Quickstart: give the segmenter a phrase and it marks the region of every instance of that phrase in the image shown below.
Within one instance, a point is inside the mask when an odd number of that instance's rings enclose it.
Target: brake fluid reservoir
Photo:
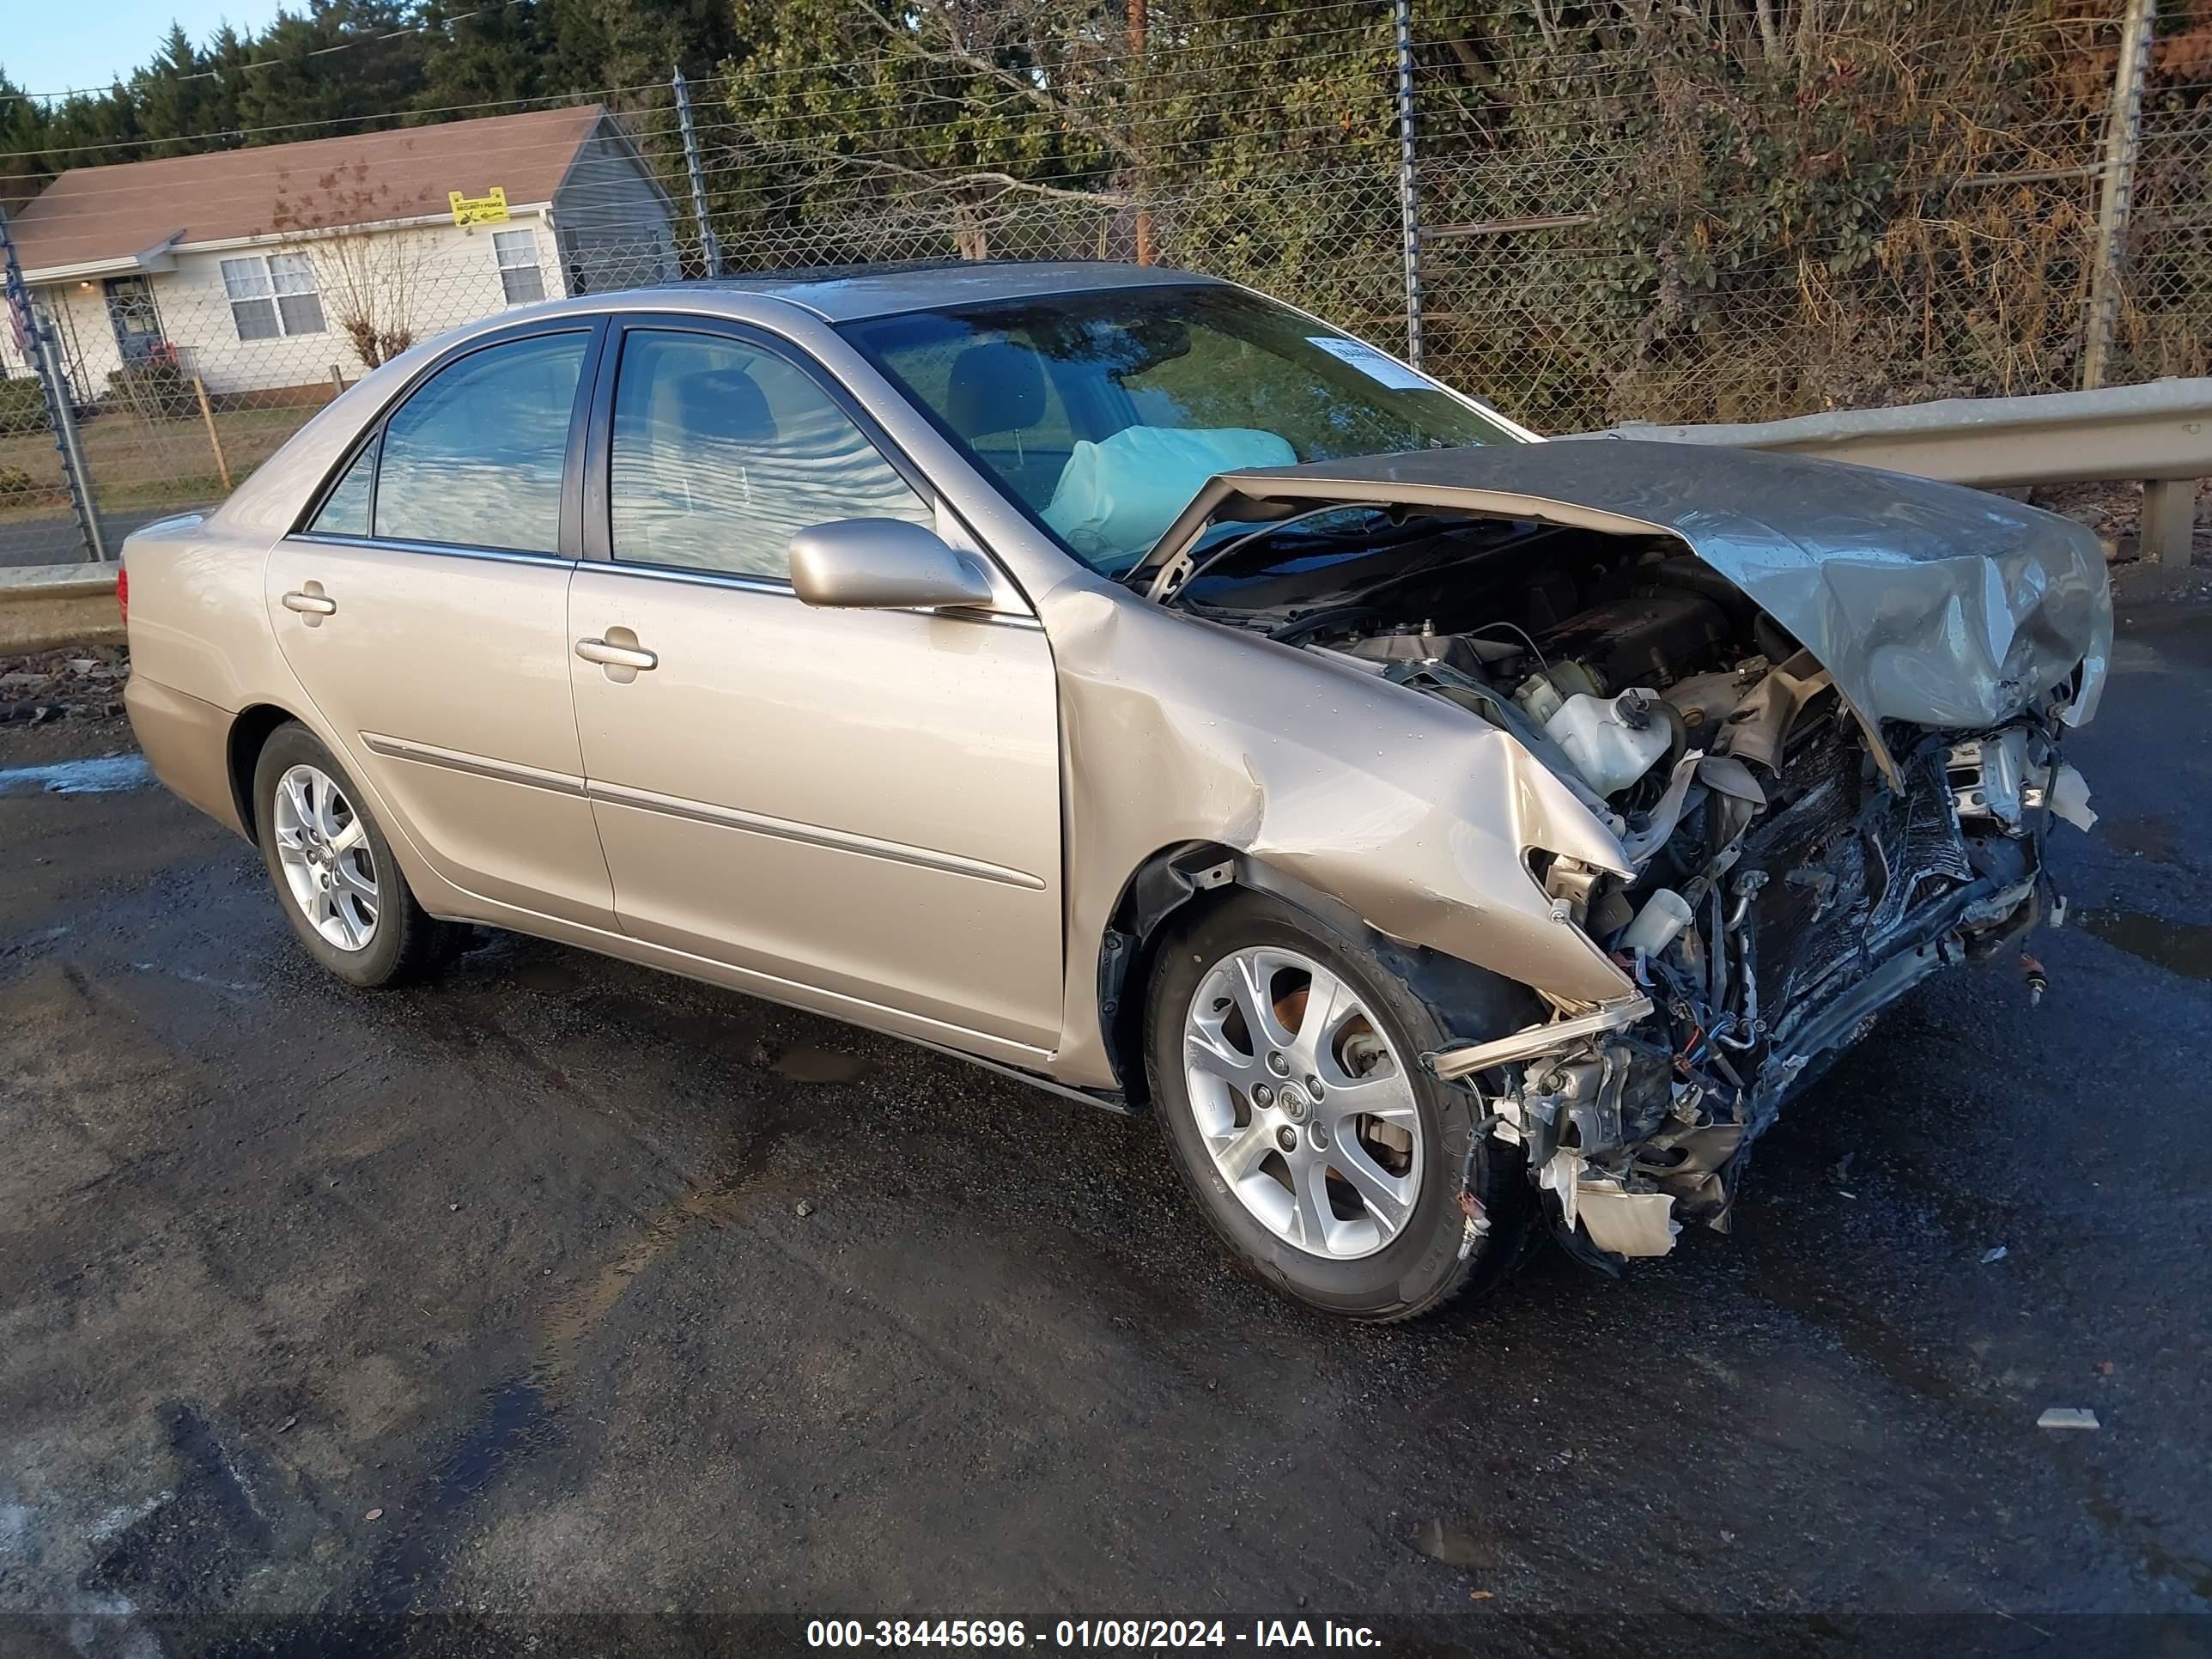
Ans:
[[[1671,743],[1668,727],[1650,719],[1646,705],[1656,701],[1656,692],[1636,689],[1609,700],[1582,693],[1567,698],[1545,722],[1546,731],[1564,750],[1593,789],[1607,797],[1636,781],[1668,751]]]

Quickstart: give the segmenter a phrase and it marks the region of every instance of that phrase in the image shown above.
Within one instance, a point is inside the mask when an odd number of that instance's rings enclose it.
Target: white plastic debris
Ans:
[[[2094,1411],[2085,1408],[2052,1407],[2045,1410],[2038,1419],[2037,1426],[2043,1429],[2085,1430],[2099,1430],[2100,1425]]]
[[[1694,918],[1690,905],[1670,889],[1656,890],[1639,913],[1621,936],[1618,948],[1630,954],[1641,951],[1648,956],[1656,956],[1662,952]]]
[[[2049,804],[2051,813],[2086,832],[2098,821],[2098,814],[2088,806],[2089,789],[2083,776],[2072,764],[2062,763],[2049,787]]]
[[[1600,1249],[1628,1256],[1657,1256],[1669,1253],[1682,1225],[1670,1218],[1673,1194],[1626,1192],[1619,1181],[1583,1176],[1577,1181],[1577,1211],[1584,1228]]]
[[[1984,1251],[1979,1259],[1981,1265],[1988,1265],[2004,1260],[2008,1254],[2008,1246],[1997,1245]]]

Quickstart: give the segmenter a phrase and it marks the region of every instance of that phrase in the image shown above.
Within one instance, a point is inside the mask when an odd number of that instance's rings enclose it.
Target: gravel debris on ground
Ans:
[[[115,718],[124,714],[123,688],[129,672],[127,650],[118,646],[77,646],[33,654],[0,657],[0,723],[40,724],[62,718]]]

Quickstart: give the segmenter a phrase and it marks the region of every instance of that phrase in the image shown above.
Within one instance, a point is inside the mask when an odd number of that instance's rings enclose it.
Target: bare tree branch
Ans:
[[[915,0],[916,15],[935,20],[944,30],[949,49],[933,51],[868,0],[854,0],[859,9],[869,16],[897,49],[922,62],[960,66],[1010,89],[1030,103],[1081,131],[1125,160],[1139,160],[1139,149],[1118,127],[1091,116],[1019,73],[972,49],[963,39],[957,22],[943,7],[931,0]]]
[[[1766,59],[1771,64],[1781,63],[1784,56],[1784,49],[1772,8],[1772,0],[1753,0],[1758,27]]]
[[[366,164],[351,168],[352,186],[347,189],[343,170],[324,175],[296,202],[283,193],[289,174],[281,174],[272,226],[295,234],[314,266],[319,293],[363,368],[374,368],[412,346],[416,329],[411,313],[420,276],[430,253],[430,243],[413,229],[392,227],[387,222],[409,216],[385,188],[368,185]]]
[[[1133,198],[1118,192],[1065,188],[1024,180],[1001,171],[981,169],[953,173],[941,173],[878,157],[838,155],[837,161],[897,178],[947,194],[985,185],[997,186],[997,194],[991,200],[1013,193],[1111,207],[1132,206]]]
[[[1561,15],[1564,10],[1564,0],[1552,0],[1548,7],[1546,0],[1532,0],[1532,14],[1549,50],[1554,52],[1560,51],[1562,37]]]
[[[1455,37],[1446,42],[1462,74],[1470,82],[1486,88],[1495,88],[1498,78],[1496,70],[1477,53],[1469,40]]]

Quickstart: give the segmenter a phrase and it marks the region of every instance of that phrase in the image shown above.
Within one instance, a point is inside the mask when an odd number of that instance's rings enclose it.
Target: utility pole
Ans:
[[[687,83],[679,66],[672,74],[672,85],[678,115],[692,204],[698,231],[705,274],[710,276],[721,275],[721,263],[718,240],[710,223],[702,168]]]
[[[1133,104],[1140,106],[1145,99],[1147,79],[1146,70],[1148,50],[1148,0],[1127,0],[1127,32],[1131,60],[1130,82]],[[1152,265],[1156,260],[1152,218],[1146,201],[1146,173],[1140,163],[1133,171],[1138,204],[1134,222],[1136,262],[1141,265]],[[1131,126],[1133,136],[1142,131],[1142,114]]]
[[[2108,114],[2088,314],[2086,322],[2081,384],[2083,390],[2095,389],[2104,385],[2116,330],[2126,260],[2126,242],[2132,205],[2132,177],[2139,148],[2143,93],[2154,37],[2156,0],[2124,0],[2123,34]]]
[[[1399,184],[1403,228],[1404,287],[1408,360],[1417,369],[1425,367],[1420,233],[1417,182],[1413,69],[1409,0],[1395,0],[1396,93],[1401,146]]]
[[[3,214],[0,211],[0,276],[15,334],[41,385],[45,404],[86,558],[104,562],[107,556],[91,490],[89,477],[75,421],[72,400],[52,326],[32,301]]]

